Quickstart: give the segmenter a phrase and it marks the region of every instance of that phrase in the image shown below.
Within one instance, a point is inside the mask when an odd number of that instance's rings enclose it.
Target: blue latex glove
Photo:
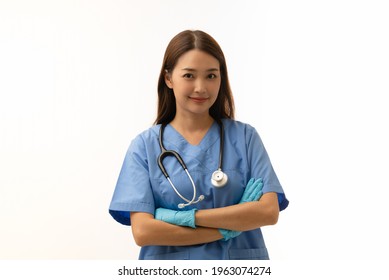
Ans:
[[[240,235],[243,232],[238,231],[223,229],[218,229],[221,234],[222,234],[223,238],[223,239],[221,240],[226,241],[230,239],[234,238]]]
[[[261,196],[262,196],[263,182],[262,178],[260,178],[256,180],[253,178],[251,178],[247,184],[244,192],[239,203],[239,204],[247,202],[258,201]]]
[[[247,202],[256,201],[258,201],[261,196],[262,196],[263,180],[260,178],[256,180],[252,177],[247,184],[245,190],[239,203],[239,204]],[[242,233],[239,231],[229,230],[223,229],[219,229],[219,231],[223,236],[223,241],[226,241],[232,238],[234,238],[240,235]]]
[[[172,224],[181,226],[185,226],[189,227],[196,228],[195,221],[195,213],[197,209],[193,209],[184,211],[179,211],[168,209],[162,208],[158,208],[155,212],[155,216],[154,214],[155,219],[163,221]]]

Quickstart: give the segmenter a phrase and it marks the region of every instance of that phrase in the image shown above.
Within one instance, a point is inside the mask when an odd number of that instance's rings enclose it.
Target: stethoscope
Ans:
[[[159,144],[161,149],[161,153],[158,157],[158,165],[164,175],[177,195],[187,203],[179,203],[178,206],[179,208],[183,208],[190,205],[195,204],[201,201],[205,198],[204,195],[200,195],[196,200],[196,187],[194,182],[184,162],[179,153],[173,150],[166,150],[163,144],[163,134],[166,124],[162,124],[160,128],[159,137]],[[177,189],[172,182],[163,164],[163,159],[168,156],[174,156],[179,162],[189,178],[191,182],[193,189],[193,196],[191,200],[184,197]],[[220,128],[220,146],[219,159],[218,170],[214,171],[211,178],[211,182],[214,187],[224,187],[228,180],[228,176],[222,170],[223,153],[224,143],[224,128],[222,122],[218,120],[218,124]]]

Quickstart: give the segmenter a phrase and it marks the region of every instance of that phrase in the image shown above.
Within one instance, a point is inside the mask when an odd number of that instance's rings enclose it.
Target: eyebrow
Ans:
[[[181,70],[193,72],[197,72],[197,70],[192,68],[187,68],[189,67],[185,68],[181,69]],[[219,69],[217,68],[209,68],[211,69],[207,69],[206,72],[212,72],[219,71]]]

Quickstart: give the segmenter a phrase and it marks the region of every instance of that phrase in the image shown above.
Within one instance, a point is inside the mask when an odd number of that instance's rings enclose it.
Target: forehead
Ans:
[[[179,70],[186,69],[192,69],[200,71],[205,71],[209,69],[219,69],[220,65],[219,66],[219,61],[213,56],[203,51],[197,49],[193,49],[181,55],[176,64],[175,68]]]

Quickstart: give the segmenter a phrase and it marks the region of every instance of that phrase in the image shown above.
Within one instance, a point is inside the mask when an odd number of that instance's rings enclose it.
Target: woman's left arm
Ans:
[[[262,195],[259,201],[248,202],[224,207],[218,208],[200,210],[196,211],[195,218],[195,222],[197,226],[213,228],[220,228],[238,231],[246,231],[269,225],[273,225],[277,223],[279,214],[279,208],[277,194],[278,193],[270,192]]]

